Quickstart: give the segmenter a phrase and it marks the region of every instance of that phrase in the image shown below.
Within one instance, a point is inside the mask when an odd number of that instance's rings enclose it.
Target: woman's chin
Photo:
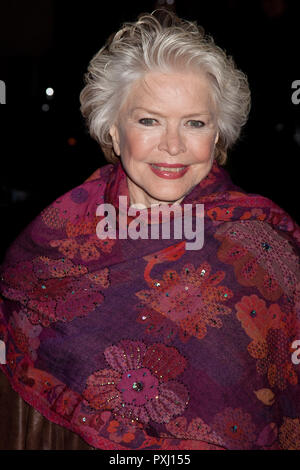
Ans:
[[[180,193],[157,193],[150,196],[153,201],[153,204],[159,204],[157,203],[168,204],[179,203],[184,198],[184,194]]]

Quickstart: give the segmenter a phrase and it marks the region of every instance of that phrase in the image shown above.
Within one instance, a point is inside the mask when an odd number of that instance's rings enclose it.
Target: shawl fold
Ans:
[[[0,271],[0,344],[2,348],[1,368],[14,390],[30,405],[50,421],[76,433],[89,445],[98,449],[264,449],[300,449],[300,280],[299,261],[300,229],[288,214],[267,198],[245,192],[233,184],[227,172],[214,162],[211,172],[181,201],[180,207],[190,206],[192,219],[197,226],[197,205],[203,205],[204,244],[200,250],[187,249],[187,236],[177,240],[172,232],[170,238],[119,238],[119,223],[116,237],[99,238],[97,228],[103,217],[97,211],[102,204],[113,205],[117,217],[125,211],[119,206],[120,196],[128,196],[126,176],[120,163],[101,167],[85,182],[57,199],[37,216],[9,247]],[[140,210],[146,227],[152,225],[149,209]],[[129,228],[135,217],[127,217],[124,225]]]

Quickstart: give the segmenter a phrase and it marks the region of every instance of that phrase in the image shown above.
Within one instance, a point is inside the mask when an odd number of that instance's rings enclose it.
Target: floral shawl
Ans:
[[[120,163],[99,168],[89,179],[48,206],[20,235],[11,245],[1,268],[0,339],[6,346],[6,364],[1,365],[13,388],[27,402],[51,421],[77,433],[91,446],[102,449],[300,449],[300,363],[295,341],[300,340],[300,284],[299,261],[300,230],[291,217],[267,198],[246,193],[232,183],[226,171],[214,163],[211,172],[184,199],[181,204],[204,204],[204,246],[198,250],[186,250],[186,239],[99,239],[95,231],[100,218],[95,213],[101,203],[112,203],[118,211],[119,195],[128,195],[126,177]]]

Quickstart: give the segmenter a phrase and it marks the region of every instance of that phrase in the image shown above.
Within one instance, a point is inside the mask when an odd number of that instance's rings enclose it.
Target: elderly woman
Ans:
[[[299,228],[283,210],[264,197],[248,194],[234,185],[221,165],[226,161],[227,151],[237,139],[248,117],[250,96],[246,77],[197,25],[168,13],[163,18],[155,12],[140,16],[137,22],[125,24],[92,59],[81,96],[81,110],[88,123],[90,133],[101,145],[110,163],[99,169],[84,183],[56,200],[29,225],[8,250],[1,272],[1,293],[0,339],[6,354],[2,364],[2,377],[29,406],[32,421],[28,426],[34,433],[34,420],[42,419],[49,425],[40,426],[40,447],[44,449],[52,426],[81,437],[91,449],[300,449],[300,318]],[[178,236],[177,229],[186,222],[196,229]],[[166,237],[159,230],[154,237],[151,229],[170,224]],[[203,241],[193,246],[190,233]],[[167,218],[166,209],[174,209],[173,217]],[[177,211],[187,210],[183,220]],[[52,442],[48,447],[63,449]]]

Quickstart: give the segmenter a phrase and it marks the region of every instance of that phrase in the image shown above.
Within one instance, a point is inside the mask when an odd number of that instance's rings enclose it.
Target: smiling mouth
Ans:
[[[185,166],[173,166],[175,167],[167,166],[168,167],[162,166],[158,166],[154,164],[151,164],[152,167],[160,171],[176,172],[180,172],[182,171],[187,167]]]
[[[151,171],[157,176],[166,180],[176,180],[181,178],[185,175],[189,168],[189,166],[187,166],[180,164],[166,164],[162,162],[161,165],[159,161],[159,164],[150,164]]]

